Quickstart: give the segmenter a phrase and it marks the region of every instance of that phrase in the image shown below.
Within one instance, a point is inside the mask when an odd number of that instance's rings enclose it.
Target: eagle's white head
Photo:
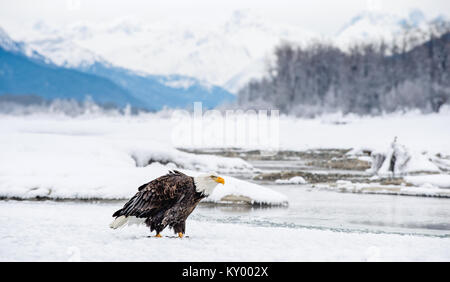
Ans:
[[[216,186],[220,183],[224,186],[225,182],[223,178],[214,173],[210,173],[208,174],[202,174],[196,177],[194,177],[194,182],[196,187],[196,191],[198,192],[202,192],[207,196],[211,194]]]

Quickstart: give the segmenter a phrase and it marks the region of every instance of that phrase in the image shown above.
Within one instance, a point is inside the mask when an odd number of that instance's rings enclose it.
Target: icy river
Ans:
[[[450,199],[382,195],[371,195],[318,191],[299,186],[277,186],[269,187],[288,196],[290,203],[289,207],[279,208],[259,208],[244,206],[212,206],[208,204],[200,205],[188,219],[187,228],[188,237],[183,239],[173,238],[170,231],[163,232],[164,238],[153,238],[145,226],[130,226],[116,231],[108,228],[112,213],[121,206],[124,202],[0,201],[0,260],[27,261],[98,261],[102,260],[115,261],[119,260],[146,261],[220,261],[224,260],[241,261],[381,261],[431,261],[450,260]]]
[[[272,189],[288,196],[290,203],[289,207],[271,208],[229,207],[209,207],[201,206],[193,216],[199,220],[233,223],[272,227],[302,228],[343,232],[388,233],[446,237],[450,237],[450,200],[440,198],[410,197],[389,195],[342,193],[310,189],[304,186],[294,185],[268,185]]]

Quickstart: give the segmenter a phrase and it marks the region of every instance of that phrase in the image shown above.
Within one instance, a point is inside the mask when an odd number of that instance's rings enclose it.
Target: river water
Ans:
[[[227,207],[228,206],[213,207],[204,205],[199,207],[191,217],[199,220],[235,223],[262,226],[320,229],[347,232],[386,233],[391,233],[446,237],[450,237],[450,200],[441,198],[414,197],[390,195],[341,193],[332,191],[315,190],[304,186],[294,185],[267,185],[272,189],[289,196],[289,206],[277,208]]]

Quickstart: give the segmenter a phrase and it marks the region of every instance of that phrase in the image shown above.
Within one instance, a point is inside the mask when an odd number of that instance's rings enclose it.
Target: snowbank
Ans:
[[[395,137],[389,148],[382,150],[375,150],[373,151],[367,148],[362,147],[353,149],[346,154],[349,156],[357,156],[359,159],[366,158],[364,152],[371,152],[371,158],[367,160],[372,164],[370,169],[367,170],[368,173],[386,176],[400,176],[415,173],[440,173],[441,171],[437,165],[432,160],[437,158],[428,155],[426,152],[419,152],[411,150],[404,145],[397,142],[397,137]]]
[[[450,190],[444,189],[439,188],[431,185],[413,186],[385,185],[378,183],[354,183],[350,181],[341,180],[336,182],[336,185],[330,185],[318,184],[314,186],[315,189],[328,190],[343,192],[357,193],[370,194],[385,194],[394,195],[417,196],[433,197],[450,198]]]
[[[383,152],[377,151],[373,151],[371,155],[372,157],[372,166],[368,171],[368,172],[381,175],[401,175],[413,173],[439,173],[440,169],[436,166],[426,154],[411,151],[403,145],[397,143],[397,138],[393,141],[391,147],[387,150]]]
[[[441,174],[437,175],[426,175],[408,176],[404,179],[408,182],[418,186],[432,186],[442,188],[450,188],[450,175],[446,174]]]
[[[431,161],[430,162],[430,157],[426,154],[410,151],[404,151],[404,154],[395,153],[396,159],[395,165],[394,167],[395,175],[401,175],[415,173],[439,173],[440,169]],[[372,167],[367,171],[370,173],[375,173],[381,175],[392,175],[392,172],[390,170],[390,161],[394,153],[394,150],[388,150],[384,152],[372,152]],[[381,157],[383,161],[381,164],[379,162]],[[376,166],[378,165],[382,165],[378,169]]]
[[[305,184],[307,183],[305,179],[303,177],[299,176],[296,176],[289,179],[278,179],[274,182],[277,184]]]
[[[288,198],[284,195],[262,186],[256,184],[230,177],[224,177],[225,181],[225,185],[222,187],[219,185],[209,197],[204,200],[205,202],[228,203],[237,203],[241,202],[249,204],[264,205],[288,206]]]
[[[137,166],[145,166],[153,162],[157,162],[166,164],[169,163],[178,167],[193,170],[210,171],[208,170],[223,172],[223,173],[246,172],[252,171],[253,169],[252,165],[239,158],[228,158],[211,155],[197,155],[180,151],[172,148],[159,148],[156,150],[148,144],[142,144],[141,148],[137,148],[136,144],[129,144],[127,150],[136,162]]]

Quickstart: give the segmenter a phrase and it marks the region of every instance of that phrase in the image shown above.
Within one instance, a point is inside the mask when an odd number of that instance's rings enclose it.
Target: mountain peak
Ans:
[[[5,30],[1,27],[0,28],[0,47],[1,47],[6,50],[10,51],[14,51],[16,52],[20,51],[20,46],[11,39],[11,38]]]
[[[261,25],[262,19],[260,15],[255,12],[250,10],[251,9],[240,9],[238,10],[234,10],[229,20],[225,24],[228,29],[231,28],[239,28],[246,27],[257,26]]]
[[[120,18],[117,20],[112,22],[108,28],[107,28],[109,32],[121,32],[128,35],[132,35],[133,33],[142,32],[142,27],[146,25],[145,24],[139,20],[133,17],[122,17],[124,18]]]
[[[368,10],[361,12],[354,17],[346,24],[343,27],[337,34],[337,43],[340,47],[345,48],[352,44],[368,40],[378,40],[383,39],[389,41],[397,34],[401,33],[406,28],[423,26],[427,21],[423,12],[418,9],[412,9],[406,16],[402,17],[398,15],[390,13],[378,11],[370,11]]]
[[[409,13],[408,17],[410,21],[416,25],[418,25],[422,23],[427,20],[426,19],[424,14],[421,10],[417,9],[412,9]]]
[[[426,22],[426,18],[423,12],[419,9],[411,9],[406,17],[402,17],[398,15],[385,12],[370,10],[365,10],[359,13],[351,19],[348,23],[343,26],[338,34],[343,32],[348,29],[352,27],[365,22],[366,23],[375,26],[385,26],[389,25],[408,26],[412,26],[416,27]]]
[[[363,10],[365,11],[360,12],[354,16],[351,20],[342,27],[338,33],[338,35],[353,27],[365,22],[365,23],[373,25],[381,25],[379,24],[390,22],[390,23],[394,22],[398,22],[400,19],[400,17],[390,14],[377,11],[367,10]]]
[[[231,16],[231,21],[238,24],[242,23],[249,20],[252,16],[251,11],[248,9],[243,9],[239,10],[234,10]]]

